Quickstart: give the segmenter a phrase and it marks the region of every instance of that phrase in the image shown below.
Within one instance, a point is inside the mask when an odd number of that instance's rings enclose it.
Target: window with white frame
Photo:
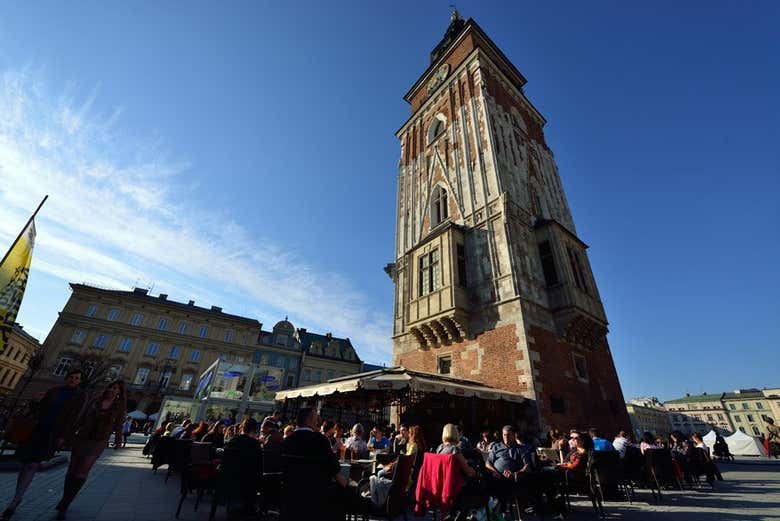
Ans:
[[[127,337],[123,337],[120,342],[118,351],[124,353],[128,353],[131,351],[133,344],[133,339]]]
[[[123,367],[121,364],[112,364],[109,368],[106,375],[106,380],[111,381],[117,379],[121,375]]]
[[[85,341],[87,335],[86,331],[80,330],[81,329],[76,329],[73,333],[71,339],[71,343],[72,343],[80,345]]]
[[[150,343],[147,348],[146,353],[147,355],[152,356],[156,356],[158,352],[160,347],[158,343]]]
[[[90,304],[87,309],[86,316],[92,318],[96,316],[98,308],[96,304]]]
[[[135,385],[144,385],[147,383],[150,372],[150,369],[145,367],[141,367],[137,369],[137,371],[133,383]]]
[[[588,377],[587,364],[585,357],[581,355],[577,354],[573,354],[573,357],[576,374],[578,379],[582,381],[588,381]]]
[[[81,363],[81,369],[83,373],[85,378],[91,378],[94,373],[97,366],[97,362],[93,360],[89,360]]]
[[[208,335],[208,327],[204,325],[200,327],[199,332],[199,337],[202,338],[206,338]]]
[[[54,376],[65,376],[70,369],[73,363],[73,358],[63,356],[58,359],[57,363],[53,372]]]
[[[439,287],[439,252],[437,248],[423,255],[419,259],[419,296],[423,296],[436,291]]]
[[[107,318],[110,321],[115,321],[119,319],[120,314],[120,310],[115,308],[111,308],[108,313]]]
[[[445,354],[447,355],[442,355],[437,358],[437,372],[440,374],[450,374],[452,369],[452,354]]]
[[[442,187],[437,185],[434,189],[431,199],[431,228],[436,226],[448,218],[447,190]]]
[[[182,376],[179,387],[180,390],[189,390],[192,384],[194,376],[192,373],[184,373]]]
[[[169,351],[168,358],[171,359],[178,359],[181,349],[179,346],[172,345]]]
[[[158,329],[163,331],[167,330],[168,326],[168,319],[164,318],[161,318],[158,323]]]
[[[179,334],[186,334],[188,328],[188,324],[185,322],[180,322],[177,330]]]
[[[199,362],[200,358],[201,358],[201,354],[200,350],[193,350],[191,351],[190,352],[190,361],[195,362]]]
[[[161,375],[159,383],[159,388],[162,389],[168,388],[167,387],[170,381],[172,375],[172,371],[170,370],[165,370]]]
[[[144,318],[144,315],[140,313],[134,313],[131,319],[130,324],[133,326],[141,326],[143,322]]]
[[[103,334],[98,334],[95,339],[93,344],[93,348],[94,347],[102,349],[105,348],[109,338],[109,335]]]

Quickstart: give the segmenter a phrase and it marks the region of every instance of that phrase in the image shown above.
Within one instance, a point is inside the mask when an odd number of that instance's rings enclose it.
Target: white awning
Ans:
[[[467,397],[474,397],[490,400],[503,400],[519,403],[525,400],[522,395],[489,387],[476,382],[447,377],[440,375],[410,371],[402,367],[394,367],[331,380],[322,384],[281,391],[276,393],[276,401],[282,401],[288,399],[303,397],[326,396],[336,393],[346,393],[359,390],[374,391],[395,391],[407,389],[420,392],[433,393],[443,392],[454,396]]]

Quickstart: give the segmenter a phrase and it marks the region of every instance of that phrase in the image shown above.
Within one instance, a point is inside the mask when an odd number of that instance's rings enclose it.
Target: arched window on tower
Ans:
[[[433,191],[431,202],[431,228],[436,226],[448,218],[448,211],[447,190],[440,186],[436,186]]]
[[[432,143],[440,135],[444,132],[446,125],[446,121],[444,116],[438,113],[433,119],[429,128],[428,135],[428,144]]]

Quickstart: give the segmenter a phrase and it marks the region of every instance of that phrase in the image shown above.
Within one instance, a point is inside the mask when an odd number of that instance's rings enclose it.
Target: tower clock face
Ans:
[[[430,94],[447,78],[449,71],[449,64],[445,63],[439,67],[435,75],[431,80],[428,85],[428,94]]]

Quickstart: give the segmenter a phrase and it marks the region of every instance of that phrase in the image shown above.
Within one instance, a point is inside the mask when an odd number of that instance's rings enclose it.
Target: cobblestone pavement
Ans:
[[[653,502],[649,492],[640,490],[633,505],[625,503],[606,503],[607,519],[690,521],[708,520],[739,521],[780,520],[780,465],[754,465],[722,464],[725,481],[717,484],[715,492],[704,487],[700,490],[680,492],[664,492],[662,503]],[[152,473],[149,461],[140,454],[141,444],[129,444],[127,448],[118,450],[107,449],[91,473],[87,482],[69,510],[68,519],[74,521],[132,521],[173,520],[178,498],[178,478],[172,477],[166,485],[164,481],[164,469],[156,475]],[[61,466],[38,474],[13,519],[23,521],[52,520],[55,514],[54,507],[60,497],[66,466]],[[183,505],[181,521],[207,521],[210,501],[207,497],[197,512],[193,511],[194,501],[191,497]],[[0,509],[4,506],[13,494],[16,473],[4,472],[0,474]],[[575,511],[569,519],[595,519],[588,502],[578,501],[574,503]],[[226,517],[224,508],[218,510],[218,519],[223,521]]]

